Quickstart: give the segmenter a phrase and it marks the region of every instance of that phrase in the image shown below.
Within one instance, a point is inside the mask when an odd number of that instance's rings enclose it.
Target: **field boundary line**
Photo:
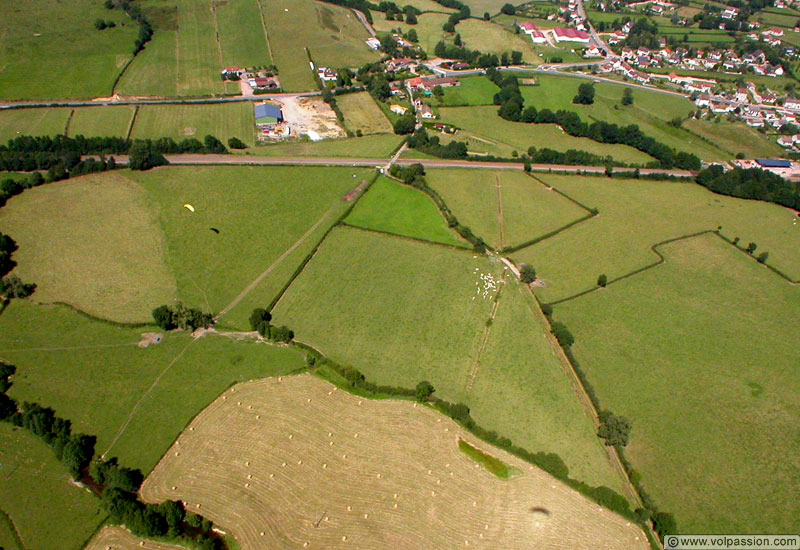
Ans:
[[[465,392],[470,393],[478,374],[480,366],[480,361],[482,354],[489,339],[493,322],[496,317],[499,307],[502,290],[503,287],[500,287],[494,301],[489,318],[484,328],[480,343],[476,352],[475,358],[469,372]]]
[[[198,340],[193,337],[172,360],[162,372],[158,375],[150,386],[140,397],[134,405],[129,413],[127,418],[114,437],[108,448],[99,456],[104,457],[116,444],[119,439],[125,431],[132,420],[139,407],[144,400],[157,385],[163,377],[172,367],[177,362],[181,359],[185,352],[191,345]]]
[[[649,250],[657,255],[660,258],[654,262],[607,281],[606,286],[639,274],[650,269],[657,267],[666,262],[666,258],[658,249],[660,246],[674,242],[689,239],[710,233],[717,233],[711,229],[702,231],[673,238],[661,241],[650,246]],[[600,286],[596,286],[565,298],[547,303],[550,305],[555,305],[575,299],[604,288]]]
[[[128,126],[125,137],[126,140],[129,140],[133,130],[139,111],[139,105],[135,105],[131,118],[129,121]]]
[[[335,208],[334,206],[324,213],[322,217],[315,223],[294,243],[264,271],[246,286],[233,301],[223,308],[214,318],[215,322],[235,307],[257,286],[288,256],[302,244],[328,217]]]
[[[266,24],[264,18],[263,7],[260,0],[255,0],[258,6],[259,10],[260,17],[265,37],[268,50],[270,57],[270,61],[273,66],[275,66],[275,60],[272,52],[270,39]]]
[[[502,197],[502,188],[500,183],[498,174],[495,174],[497,195],[498,211],[499,246],[501,250],[504,248],[504,217]]]
[[[75,113],[75,109],[71,109],[69,114],[65,123],[64,132],[64,136],[69,136],[69,133],[70,125]]]
[[[220,65],[220,67],[224,67],[224,60],[221,46],[221,42],[219,32],[217,13],[215,6],[214,8],[213,0],[209,0],[209,8],[213,15],[215,32],[216,41],[218,53],[218,57]],[[223,93],[225,92],[225,88],[223,83]]]
[[[0,522],[6,523],[12,533],[14,537],[16,546],[17,546],[18,550],[26,550],[26,548],[17,529],[15,524],[8,513],[4,509],[0,508]]]
[[[474,251],[471,248],[461,247],[444,243],[426,240],[416,237],[398,234],[386,231],[354,225],[344,220],[342,220],[341,225],[351,229],[367,232],[374,233],[385,236],[399,239],[408,240],[423,244],[439,246],[460,251]]]
[[[726,237],[717,229],[714,233],[725,242],[729,244],[750,258],[756,261],[792,285],[796,285],[800,284],[800,280],[795,280],[790,277],[777,268],[765,262],[764,263],[758,262],[757,258]]]
[[[367,181],[368,183],[356,197],[351,204],[327,230],[322,236],[316,245],[311,251],[303,260],[289,279],[280,290],[270,304],[267,310],[272,312],[289,288],[305,268],[317,252],[333,229],[337,226],[343,223],[343,221],[352,211],[361,199],[371,187],[377,179],[380,174],[379,170],[375,170]]]

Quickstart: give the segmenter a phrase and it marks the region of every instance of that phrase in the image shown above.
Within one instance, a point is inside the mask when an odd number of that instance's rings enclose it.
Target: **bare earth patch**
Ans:
[[[360,549],[411,548],[561,549],[566,548],[621,549],[647,548],[643,533],[624,519],[590,501],[542,471],[472,437],[451,420],[426,407],[405,401],[376,401],[358,398],[310,375],[245,382],[226,391],[190,424],[142,485],[141,496],[148,502],[183,499],[188,509],[202,514],[234,536],[243,549],[314,548],[356,548]],[[508,480],[499,479],[458,450],[459,437],[522,472]]]
[[[300,136],[307,136],[313,141],[318,141],[324,139],[343,137],[347,134],[339,125],[335,113],[330,106],[318,98],[310,97],[282,97],[274,100],[282,105],[284,119],[290,124],[293,134]]]

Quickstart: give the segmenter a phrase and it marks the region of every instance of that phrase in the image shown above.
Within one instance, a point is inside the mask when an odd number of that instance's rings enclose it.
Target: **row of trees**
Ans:
[[[282,343],[287,343],[293,340],[294,336],[294,332],[285,325],[279,326],[272,325],[270,322],[272,318],[270,312],[263,308],[255,308],[251,314],[249,320],[250,325],[252,330],[257,331],[259,335],[272,341]]]
[[[180,302],[173,306],[163,305],[156,308],[151,312],[155,323],[164,330],[172,330],[178,328],[193,331],[199,328],[208,328],[213,322],[213,315],[194,308],[189,308]]]
[[[186,138],[177,142],[173,139],[168,137],[151,140],[127,139],[119,137],[94,137],[58,135],[54,136],[20,136],[8,141],[6,145],[0,145],[0,153],[18,153],[31,154],[35,153],[74,154],[78,157],[85,155],[114,155],[127,154],[135,143],[145,143],[155,152],[163,154],[220,154],[228,152],[223,143],[217,137],[207,134],[202,142],[195,138]]]
[[[121,8],[132,20],[139,24],[139,32],[134,45],[133,56],[137,55],[152,38],[153,32],[152,27],[143,14],[137,5],[132,4],[129,0],[106,0],[104,5],[108,9],[113,9],[117,7]]]

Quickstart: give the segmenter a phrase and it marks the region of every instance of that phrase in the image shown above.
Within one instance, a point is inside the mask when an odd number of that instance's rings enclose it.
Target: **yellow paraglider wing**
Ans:
[[[193,212],[195,211],[195,209],[192,205],[187,203],[188,204],[184,204],[184,207],[190,211]]]

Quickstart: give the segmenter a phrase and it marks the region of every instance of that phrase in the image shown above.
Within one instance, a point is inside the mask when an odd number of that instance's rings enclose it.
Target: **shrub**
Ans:
[[[607,284],[607,276],[604,274],[602,274],[598,277],[597,284],[600,287],[605,287]]]
[[[626,446],[628,442],[631,427],[631,423],[624,417],[616,415],[609,411],[602,411],[599,413],[600,425],[597,436],[605,440],[606,446]]]
[[[239,150],[248,148],[247,147],[247,146],[243,141],[236,137],[231,137],[228,141],[228,146],[232,149],[239,149]]]
[[[764,264],[767,260],[769,255],[768,252],[763,252],[757,257],[757,261],[762,264]]]
[[[652,519],[654,529],[659,536],[663,539],[665,535],[677,533],[677,524],[673,515],[669,513],[659,512],[653,514]]]
[[[564,324],[560,322],[555,321],[551,323],[551,332],[556,338],[558,342],[561,346],[565,348],[569,348],[574,342],[574,337]]]
[[[536,278],[536,274],[535,269],[531,266],[527,264],[522,264],[520,271],[520,277],[522,282],[528,284],[533,282]]]
[[[264,322],[268,322],[271,321],[271,315],[266,309],[262,308],[255,308],[251,314],[249,318],[249,323],[252,330],[258,330],[260,325]]]
[[[426,381],[422,381],[417,384],[415,391],[415,396],[418,401],[423,402],[428,401],[430,397],[435,391],[434,387],[430,382]]]

